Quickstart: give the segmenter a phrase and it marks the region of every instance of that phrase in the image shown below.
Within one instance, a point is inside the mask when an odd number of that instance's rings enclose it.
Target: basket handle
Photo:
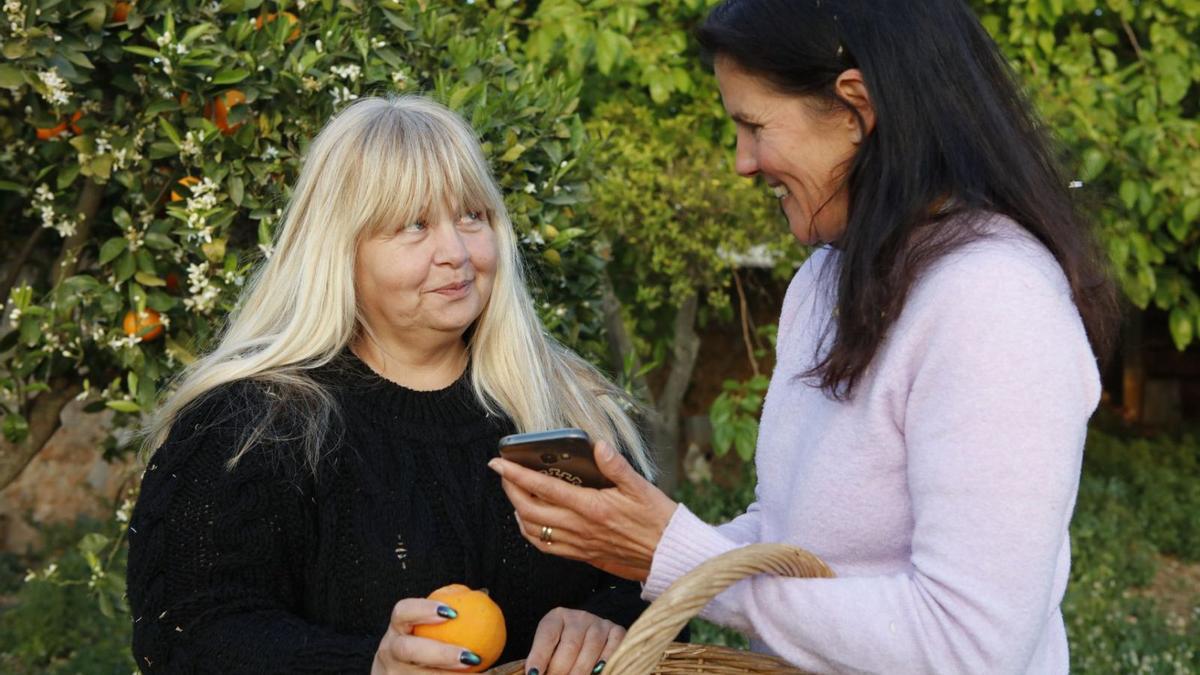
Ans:
[[[685,624],[716,596],[739,580],[761,573],[798,578],[829,578],[835,575],[820,558],[800,548],[783,544],[752,544],[722,554],[706,561],[678,579],[649,607],[631,627],[618,649],[609,660],[605,675],[650,675],[666,649]]]

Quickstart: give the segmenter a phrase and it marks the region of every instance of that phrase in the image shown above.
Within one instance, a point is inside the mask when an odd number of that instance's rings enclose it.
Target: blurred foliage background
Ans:
[[[484,142],[526,251],[543,320],[556,335],[614,374],[650,406],[649,428],[672,489],[714,522],[736,513],[753,492],[752,459],[773,328],[747,325],[742,276],[749,265],[785,279],[807,253],[793,244],[764,187],[734,175],[731,126],[689,33],[715,0],[380,1],[9,0],[0,19],[0,270],[0,487],[12,481],[58,429],[61,408],[76,399],[114,414],[115,430],[134,427],[179,367],[208,345],[252,265],[271,254],[272,235],[308,140],[333,112],[360,95],[428,93],[465,114]],[[1200,120],[1200,0],[973,0],[973,5],[1026,84],[1083,187],[1075,192],[1097,221],[1133,317],[1154,308],[1180,351],[1200,339]],[[1196,672],[1197,612],[1180,623],[1135,590],[1152,582],[1162,557],[1197,562],[1198,445],[1194,434],[1146,438],[1115,424],[1091,437],[1075,523],[1075,566],[1065,610],[1078,672]],[[43,549],[0,556],[0,669],[9,672],[128,672],[129,617],[123,601],[124,530],[133,489],[112,504],[113,519],[45,528]],[[751,372],[726,382],[708,412],[721,473],[712,481],[687,482],[679,473],[683,408],[707,327],[740,321]],[[738,635],[698,625],[700,638],[737,644]],[[126,433],[107,443],[113,456],[132,451]]]

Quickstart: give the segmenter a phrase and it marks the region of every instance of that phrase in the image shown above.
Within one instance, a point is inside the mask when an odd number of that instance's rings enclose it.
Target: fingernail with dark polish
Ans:
[[[592,675],[598,675],[602,672],[606,665],[606,660],[600,660],[596,665],[592,671]]]
[[[437,610],[437,614],[441,617],[448,619],[453,619],[457,618],[458,614],[454,609],[450,607],[445,605],[440,605]]]
[[[540,671],[536,668],[532,668],[528,670],[526,675],[539,675]]]
[[[463,651],[460,655],[460,662],[465,665],[472,666],[478,666],[481,662],[481,657],[470,651]]]

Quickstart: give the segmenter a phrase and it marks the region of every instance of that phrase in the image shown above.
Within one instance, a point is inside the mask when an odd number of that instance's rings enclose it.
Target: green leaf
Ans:
[[[166,136],[178,147],[182,143],[182,139],[177,129],[164,117],[159,117],[158,119],[159,125]]]
[[[56,182],[59,190],[64,190],[70,186],[78,176],[80,172],[80,165],[73,162],[68,165],[59,171]]]
[[[134,277],[137,282],[144,286],[154,287],[165,286],[166,281],[152,274],[141,271],[135,273]]]
[[[126,413],[136,413],[141,411],[141,407],[136,402],[121,400],[111,400],[106,402],[107,407],[119,412]]]
[[[228,191],[231,199],[236,206],[241,206],[244,198],[244,182],[240,175],[231,174],[228,183]]]
[[[101,247],[98,261],[100,265],[106,265],[127,249],[128,244],[128,240],[123,237],[113,237],[106,241]]]
[[[78,550],[82,553],[88,553],[97,554],[101,553],[110,541],[110,537],[95,531],[84,536],[77,545]]]
[[[753,459],[758,433],[758,423],[750,418],[749,420],[745,420],[735,437],[735,443],[738,455],[743,461],[748,462]]]
[[[1179,351],[1184,351],[1192,341],[1194,336],[1194,322],[1189,312],[1182,308],[1177,307],[1171,310],[1169,317],[1169,324],[1171,335],[1176,346]]]
[[[135,45],[127,45],[122,48],[127,52],[147,57],[148,58],[161,58],[161,53],[156,50],[146,47]]]
[[[1127,179],[1121,182],[1119,189],[1119,194],[1120,198],[1127,209],[1132,209],[1137,203],[1139,195],[1139,188],[1138,184],[1131,180]]]
[[[503,162],[513,162],[523,154],[527,148],[524,144],[518,143],[511,147],[501,156],[500,160]]]
[[[240,82],[248,77],[250,73],[247,69],[235,68],[221,71],[213,76],[212,85],[225,85]]]
[[[136,271],[136,260],[132,253],[127,250],[118,255],[114,268],[115,278],[116,282],[123,282],[129,279]]]
[[[1093,181],[1098,177],[1107,165],[1108,159],[1100,149],[1092,147],[1083,153],[1081,170],[1079,178],[1086,183]]]
[[[1184,223],[1190,227],[1200,225],[1197,221],[1200,216],[1200,198],[1189,201],[1185,204],[1182,212]]]
[[[1167,105],[1175,105],[1184,99],[1191,84],[1190,66],[1180,57],[1174,54],[1168,54],[1161,57],[1158,64],[1158,82],[1163,103]]]
[[[15,182],[4,180],[0,180],[0,191],[8,191],[21,193],[25,191],[25,187]]]
[[[17,89],[25,84],[25,79],[21,70],[9,64],[0,64],[0,88]]]
[[[157,250],[169,250],[175,248],[175,244],[168,235],[158,232],[149,232],[144,235],[144,240],[147,247]]]
[[[28,424],[24,417],[16,413],[10,413],[4,417],[2,425],[2,432],[5,439],[14,444],[21,443],[28,436],[29,430]]]

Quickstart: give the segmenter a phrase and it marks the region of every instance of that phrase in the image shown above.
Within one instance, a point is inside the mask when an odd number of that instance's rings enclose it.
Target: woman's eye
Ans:
[[[478,224],[486,220],[486,214],[481,210],[468,210],[461,216],[461,220],[464,224],[471,225]]]
[[[401,231],[406,232],[419,232],[423,231],[426,227],[425,221],[416,221],[405,225],[401,227]]]

